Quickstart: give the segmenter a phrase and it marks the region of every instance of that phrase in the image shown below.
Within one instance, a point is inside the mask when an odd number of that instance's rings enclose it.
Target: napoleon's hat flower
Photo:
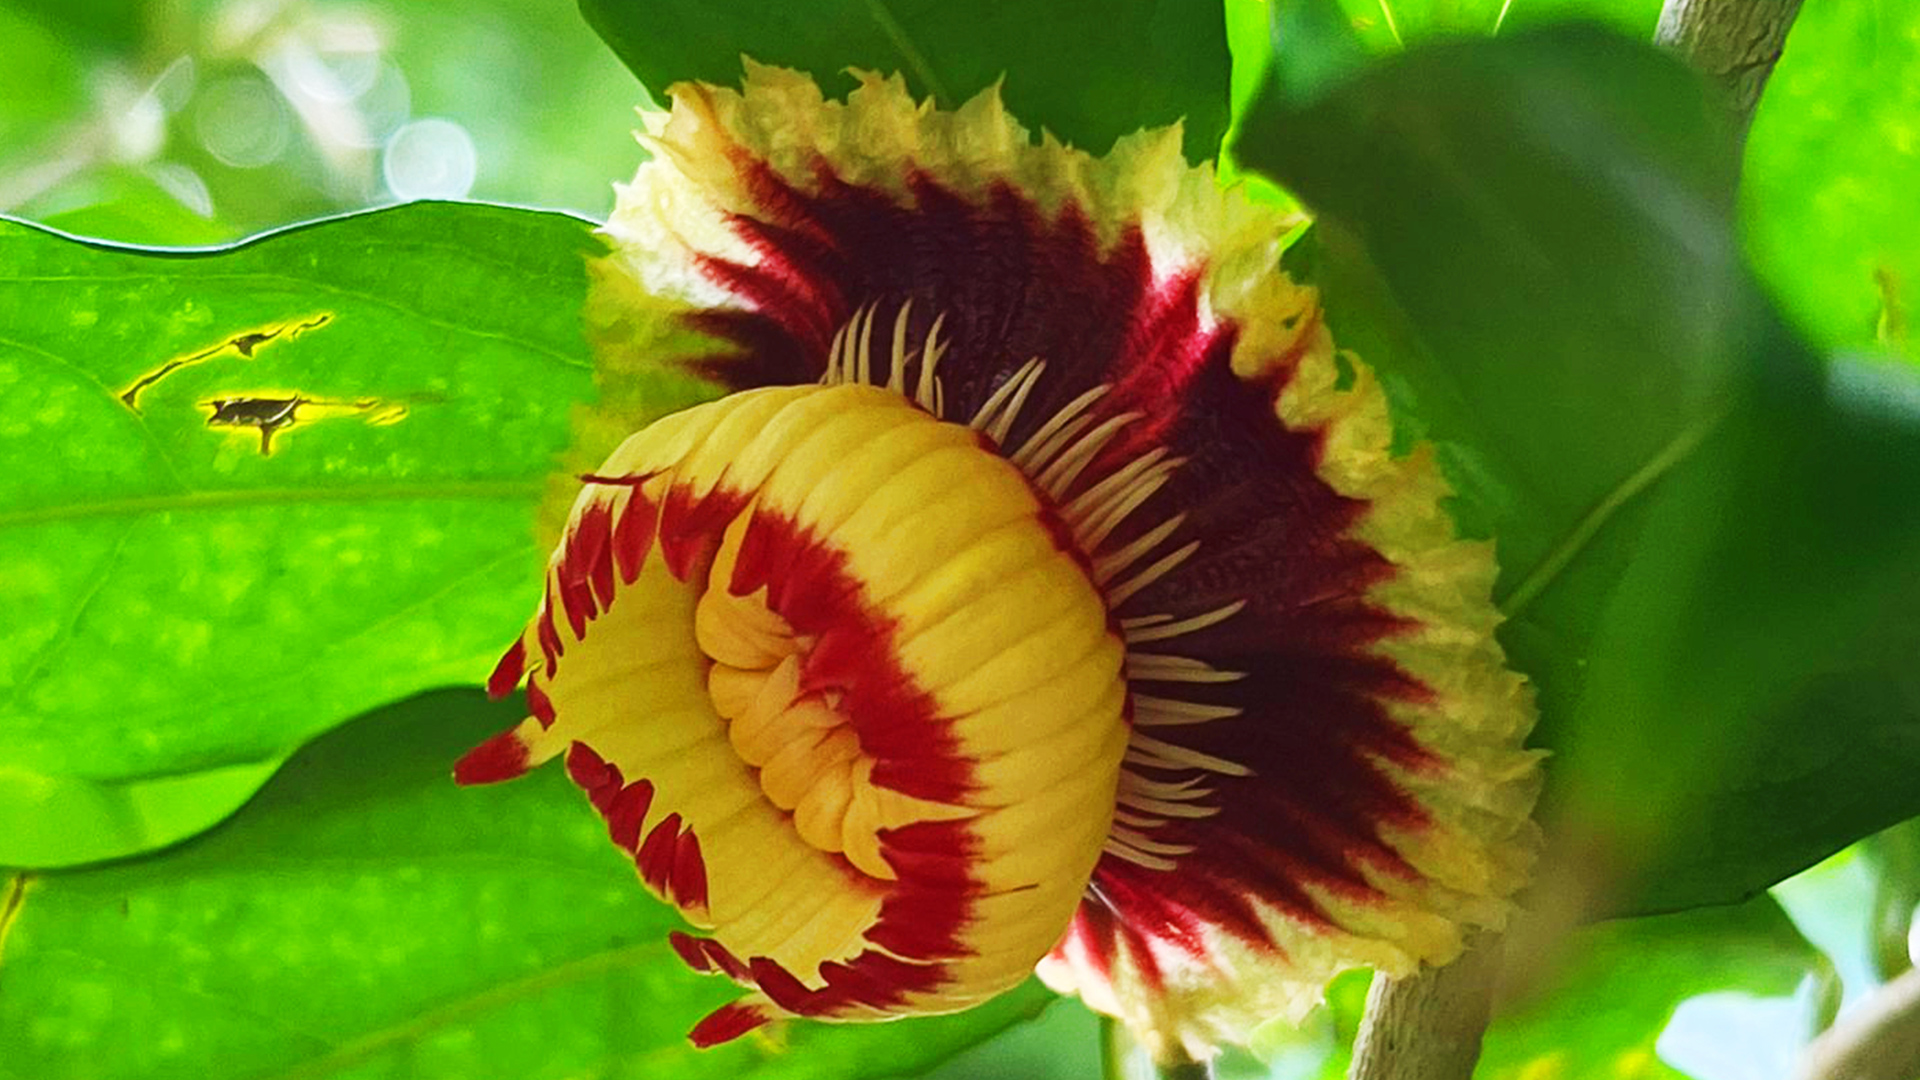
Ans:
[[[537,614],[492,678],[495,694],[525,683],[532,716],[461,761],[463,782],[501,780],[560,755],[646,883],[704,933],[670,938],[685,962],[750,989],[693,1029],[700,1045],[731,1039],[780,1014],[860,1021],[962,1009],[1011,988],[1032,972],[1129,1023],[1157,1053],[1203,1055],[1267,1018],[1306,1012],[1335,971],[1362,964],[1396,975],[1455,956],[1465,927],[1498,925],[1533,856],[1531,699],[1495,644],[1491,549],[1455,539],[1429,454],[1391,455],[1386,401],[1365,364],[1335,352],[1312,294],[1276,270],[1287,218],[1248,203],[1181,159],[1177,128],[1133,135],[1099,159],[1021,129],[990,90],[953,113],[913,102],[900,80],[866,76],[845,102],[828,101],[805,75],[749,65],[744,91],[684,84],[646,125],[653,157],[619,194],[593,312],[610,386],[690,372],[728,393],[636,431],[580,487]]]

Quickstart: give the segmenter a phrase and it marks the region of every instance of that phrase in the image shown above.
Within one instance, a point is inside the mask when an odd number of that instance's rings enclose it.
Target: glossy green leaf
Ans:
[[[1801,11],[1757,111],[1749,140],[1743,194],[1743,219],[1759,269],[1797,321],[1824,343],[1852,347],[1879,344],[1917,357],[1911,325],[1920,301],[1920,213],[1915,213],[1914,192],[1920,191],[1920,10],[1909,3],[1809,3]]]
[[[7,759],[0,777],[0,865],[62,864],[129,853],[203,826],[244,796],[243,776],[359,711],[437,684],[475,681],[525,618],[540,576],[531,515],[569,433],[569,411],[593,386],[578,316],[592,241],[585,223],[562,216],[475,206],[417,205],[290,230],[230,249],[172,253],[86,245],[20,224],[0,224],[0,458],[11,463],[0,495],[0,723]]]
[[[1214,156],[1227,123],[1230,65],[1220,5],[1132,0],[1057,0],[1020,4],[959,4],[934,0],[819,0],[779,5],[691,0],[579,0],[584,15],[649,89],[658,94],[677,80],[739,84],[742,53],[758,61],[803,69],[834,91],[846,87],[838,75],[849,67],[904,74],[913,90],[951,109],[1004,76],[1003,94],[1010,112],[1035,131],[1043,127],[1095,153],[1103,153],[1119,135],[1185,118],[1187,155],[1197,161]]]
[[[1652,41],[1664,0],[1512,0],[1499,23],[1500,34],[1516,33],[1531,28],[1576,19],[1600,22],[1638,41]]]
[[[1375,52],[1390,51],[1437,36],[1474,36],[1492,34],[1512,7],[1526,4],[1529,0],[1514,0],[1511,5],[1504,0],[1338,0],[1361,40]]]
[[[170,845],[215,825],[244,804],[283,762],[276,756],[263,761],[196,769],[177,775],[158,775],[102,780],[38,772],[0,765],[0,819],[8,829],[4,849],[7,863],[14,866],[52,867],[102,861]]]
[[[1737,899],[1920,807],[1920,789],[1895,779],[1920,765],[1910,678],[1889,661],[1911,637],[1896,623],[1920,558],[1920,428],[1896,384],[1860,388],[1849,366],[1834,385],[1772,314],[1741,261],[1731,222],[1731,145],[1692,74],[1645,45],[1578,27],[1411,50],[1305,108],[1256,106],[1238,150],[1245,163],[1268,170],[1319,212],[1315,261],[1335,333],[1377,363],[1413,434],[1431,437],[1459,493],[1458,515],[1469,532],[1497,537],[1508,650],[1541,692],[1540,743],[1558,749],[1552,794],[1641,885],[1620,901],[1641,911]]]
[[[511,1077],[517,1080],[587,1076],[852,1080],[917,1073],[1041,1010],[1053,998],[1035,983],[961,1016],[867,1026],[801,1025],[700,1053],[684,1040],[687,1029],[706,1012],[740,993],[731,983],[689,972],[664,940],[678,917],[643,891],[632,868],[558,767],[497,787],[461,789],[449,780],[450,764],[463,750],[521,715],[518,704],[490,705],[475,691],[442,691],[370,714],[299,752],[243,812],[219,828],[163,855],[93,869],[22,875],[0,889],[0,909],[12,912],[0,956],[0,1077],[42,1080],[217,1076],[230,1080],[343,1080],[350,1077]]]

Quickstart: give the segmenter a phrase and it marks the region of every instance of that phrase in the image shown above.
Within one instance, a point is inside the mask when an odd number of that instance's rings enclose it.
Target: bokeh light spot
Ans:
[[[286,150],[293,127],[287,106],[276,89],[261,75],[232,75],[211,83],[198,95],[194,116],[195,133],[210,155],[227,165],[238,168],[257,168],[273,163]]]
[[[409,123],[397,131],[386,145],[383,157],[383,173],[387,186],[394,196],[402,200],[465,197],[471,189],[477,173],[477,153],[472,139],[465,128],[452,121],[440,118],[428,118]]]

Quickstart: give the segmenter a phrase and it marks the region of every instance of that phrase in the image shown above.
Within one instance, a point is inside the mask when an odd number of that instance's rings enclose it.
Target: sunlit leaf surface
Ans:
[[[690,79],[737,85],[742,53],[764,63],[800,68],[832,88],[847,85],[837,77],[849,67],[904,74],[917,94],[930,94],[951,109],[1004,76],[1004,97],[1010,111],[1032,130],[1043,128],[1096,153],[1103,153],[1119,135],[1185,118],[1188,156],[1198,160],[1214,155],[1228,119],[1229,63],[1223,16],[1218,4],[1123,0],[1042,4],[973,4],[928,0],[811,0],[779,4],[715,4],[692,0],[580,0],[582,12],[649,89],[659,95],[673,82]]]
[[[539,574],[530,513],[568,433],[568,409],[592,389],[579,318],[589,229],[574,218],[473,206],[422,205],[293,230],[230,250],[169,254],[88,246],[17,224],[0,224],[0,457],[11,463],[0,497],[0,737],[0,864],[52,865],[114,856],[175,838],[231,809],[272,761],[352,714],[439,683],[475,681],[523,619]]]
[[[227,1080],[309,1080],[406,1076],[508,1077],[523,1080],[600,1076],[781,1080],[881,1077],[917,1073],[1039,1011],[1052,997],[1034,983],[963,1016],[872,1026],[802,1025],[701,1053],[685,1042],[686,1029],[738,989],[688,971],[664,940],[677,917],[649,896],[561,770],[542,770],[518,784],[465,790],[449,782],[448,765],[464,748],[521,714],[519,702],[491,706],[475,691],[445,691],[370,714],[302,750],[239,816],[165,855],[100,868],[0,878],[0,910],[12,911],[0,960],[0,1077],[40,1080],[103,1080],[217,1076]]]
[[[1920,190],[1920,7],[1882,0],[1875,2],[1808,4],[1803,8],[1757,112],[1749,144],[1743,211],[1758,266],[1794,317],[1823,342],[1852,347],[1880,345],[1917,357],[1911,325],[1920,301],[1920,215],[1915,214],[1914,193]]]

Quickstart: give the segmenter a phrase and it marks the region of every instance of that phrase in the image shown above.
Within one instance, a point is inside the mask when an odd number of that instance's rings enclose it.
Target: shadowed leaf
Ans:
[[[520,703],[488,704],[476,691],[442,691],[367,715],[299,752],[246,809],[223,826],[159,857],[28,877],[0,959],[0,1045],[8,1049],[0,1070],[45,1080],[217,1076],[233,1080],[309,1080],[395,1076],[495,1076],[542,1080],[584,1076],[851,1080],[918,1072],[1041,1010],[1053,998],[1035,983],[961,1016],[866,1026],[801,1024],[702,1053],[686,1042],[685,1032],[701,1015],[739,992],[723,980],[690,973],[664,940],[678,918],[642,890],[632,869],[561,769],[542,769],[517,784],[460,789],[449,778],[450,763],[467,747],[520,715]]]
[[[832,94],[846,86],[836,77],[848,67],[903,74],[916,94],[934,96],[945,109],[955,107],[1004,76],[1008,110],[1032,130],[1046,129],[1095,153],[1103,153],[1121,134],[1186,118],[1186,152],[1194,161],[1213,157],[1227,124],[1230,65],[1221,8],[1203,3],[1163,3],[1156,0],[1071,0],[1034,4],[958,4],[932,0],[815,0],[777,5],[660,0],[580,0],[585,17],[656,97],[682,79],[738,85],[743,54],[758,61],[808,71]]]

